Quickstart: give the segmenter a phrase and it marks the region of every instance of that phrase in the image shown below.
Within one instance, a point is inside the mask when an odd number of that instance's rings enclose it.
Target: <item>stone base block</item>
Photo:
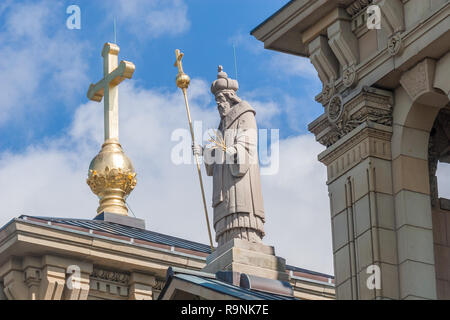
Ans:
[[[273,247],[238,239],[233,239],[219,248],[213,253],[207,257],[207,264],[202,270],[203,272],[214,273],[221,271],[231,271],[238,272],[270,279],[280,280],[285,281],[289,281],[289,276],[286,272],[286,266],[285,259],[275,256],[275,252]]]
[[[94,220],[100,220],[118,224],[137,228],[141,229],[145,229],[145,220],[133,217],[120,215],[118,214],[106,212],[102,212],[95,217]]]

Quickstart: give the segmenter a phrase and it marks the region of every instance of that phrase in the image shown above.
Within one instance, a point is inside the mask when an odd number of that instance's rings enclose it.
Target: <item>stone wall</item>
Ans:
[[[450,300],[450,200],[441,198],[437,206],[433,207],[432,213],[433,233],[434,252],[435,260],[436,283],[437,293],[437,298]]]

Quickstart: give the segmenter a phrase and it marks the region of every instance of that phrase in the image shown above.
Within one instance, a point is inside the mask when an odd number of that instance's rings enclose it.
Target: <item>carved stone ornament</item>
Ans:
[[[323,84],[322,95],[322,103],[325,104],[332,98],[335,93],[335,90],[334,79],[331,80]]]
[[[122,284],[128,284],[129,280],[129,275],[120,272],[101,269],[94,268],[93,273],[92,272],[91,277],[94,278],[115,282]]]
[[[383,90],[367,87],[363,87],[361,93],[348,101],[344,105],[342,96],[338,94],[334,95],[327,106],[325,112],[325,117],[321,116],[312,123],[310,125],[308,129],[314,134],[319,142],[327,147],[329,147],[363,123],[368,122],[376,123],[387,126],[392,126],[392,106],[393,100],[391,93]]]
[[[357,81],[357,74],[355,66],[350,66],[344,70],[343,75],[342,77],[344,86],[348,88],[353,87],[354,87]]]
[[[166,282],[164,281],[166,280],[158,280],[157,278],[155,285],[154,284],[153,289],[161,291],[164,287]]]
[[[394,56],[400,53],[402,53],[401,52],[403,48],[403,44],[400,33],[398,33],[389,38],[388,42],[387,49],[391,56]]]
[[[435,70],[435,60],[426,58],[411,69],[404,73],[400,79],[400,82],[402,86],[414,102],[418,99],[423,95],[429,92],[436,91],[433,87],[434,78]]]
[[[339,120],[342,115],[344,110],[343,101],[341,95],[338,94],[333,96],[330,100],[326,111],[328,119],[331,123],[335,123]]]
[[[351,5],[346,8],[346,12],[352,17],[358,14],[363,10],[370,4],[374,1],[372,0],[355,0]]]

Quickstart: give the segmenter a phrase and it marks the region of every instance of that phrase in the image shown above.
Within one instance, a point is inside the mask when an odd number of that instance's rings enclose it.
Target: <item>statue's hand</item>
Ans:
[[[201,156],[203,155],[204,147],[198,144],[194,143],[192,145],[193,155]]]

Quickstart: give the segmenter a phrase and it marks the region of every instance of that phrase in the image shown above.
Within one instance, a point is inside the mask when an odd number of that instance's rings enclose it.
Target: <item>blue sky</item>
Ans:
[[[119,58],[133,62],[137,66],[133,79],[120,84],[120,138],[125,151],[133,161],[138,175],[138,184],[128,201],[136,215],[146,219],[148,229],[208,243],[195,168],[191,165],[176,165],[171,162],[171,152],[176,143],[172,137],[175,130],[188,128],[181,94],[174,81],[177,71],[173,64],[177,47],[185,53],[184,70],[193,79],[189,91],[193,120],[203,120],[205,127],[216,127],[219,118],[209,88],[217,73],[217,65],[221,64],[229,75],[235,79],[233,43],[236,49],[239,94],[256,108],[259,128],[280,129],[280,168],[277,174],[262,177],[263,191],[267,219],[265,243],[275,246],[277,253],[287,259],[287,263],[332,274],[331,236],[325,167],[317,161],[317,154],[324,149],[306,129],[307,125],[324,111],[313,97],[322,90],[317,75],[309,60],[263,49],[263,44],[252,37],[249,32],[287,2],[280,0],[213,1],[201,0],[29,1],[6,1],[0,3],[0,71],[3,75],[0,82],[0,187],[3,191],[0,200],[6,210],[0,214],[0,225],[21,214],[87,218],[94,217],[98,202],[85,183],[89,162],[99,151],[103,138],[103,105],[86,100],[86,93],[90,83],[97,82],[102,76],[101,51],[104,43],[114,39],[112,20],[117,19],[117,41],[121,49]],[[66,29],[66,8],[74,3],[81,8],[81,30]],[[208,200],[211,196],[211,180],[205,179]]]
[[[22,150],[30,144],[39,143],[43,137],[56,137],[73,121],[74,109],[80,102],[86,101],[85,93],[87,86],[82,80],[96,81],[100,79],[102,70],[100,54],[103,42],[114,40],[113,19],[117,19],[117,41],[121,48],[121,58],[133,61],[137,67],[134,78],[141,87],[157,87],[162,90],[173,88],[176,69],[172,68],[175,48],[180,48],[185,54],[185,70],[191,77],[212,81],[215,77],[217,65],[221,63],[230,76],[235,77],[233,43],[236,49],[237,67],[242,96],[256,98],[267,103],[281,100],[287,106],[272,121],[276,121],[278,127],[282,128],[279,134],[283,137],[305,132],[307,123],[320,114],[322,108],[312,99],[320,89],[320,85],[308,60],[300,59],[263,49],[262,44],[248,34],[251,30],[287,2],[276,0],[216,1],[192,0],[187,3],[180,1],[152,1],[154,5],[140,5],[146,1],[136,1],[136,8],[178,14],[179,21],[170,21],[170,13],[164,26],[149,26],[140,18],[136,27],[131,26],[136,18],[134,13],[123,14],[118,0],[111,10],[103,1],[62,1],[44,2],[47,6],[41,6],[39,2],[15,1],[6,1],[1,11],[0,34],[13,49],[28,45],[31,37],[40,48],[39,53],[45,55],[45,46],[55,46],[56,35],[67,40],[62,50],[71,50],[71,44],[80,54],[71,62],[71,53],[57,66],[41,58],[42,63],[51,65],[40,78],[40,82],[34,92],[39,92],[39,98],[35,95],[20,112],[24,114],[10,117],[0,127],[0,134],[9,138],[0,140],[0,150]],[[81,30],[69,30],[64,26],[68,15],[64,10],[71,4],[77,4],[81,10]],[[85,79],[66,79],[66,83],[60,85],[52,73],[59,73],[71,68],[83,68]],[[8,20],[20,10],[27,20],[18,32],[8,25]],[[60,92],[61,87],[70,87],[69,92]],[[302,105],[297,107],[293,101],[301,99]],[[6,57],[6,63],[15,57]],[[39,38],[41,32],[48,36]],[[46,109],[43,114],[43,103]]]

